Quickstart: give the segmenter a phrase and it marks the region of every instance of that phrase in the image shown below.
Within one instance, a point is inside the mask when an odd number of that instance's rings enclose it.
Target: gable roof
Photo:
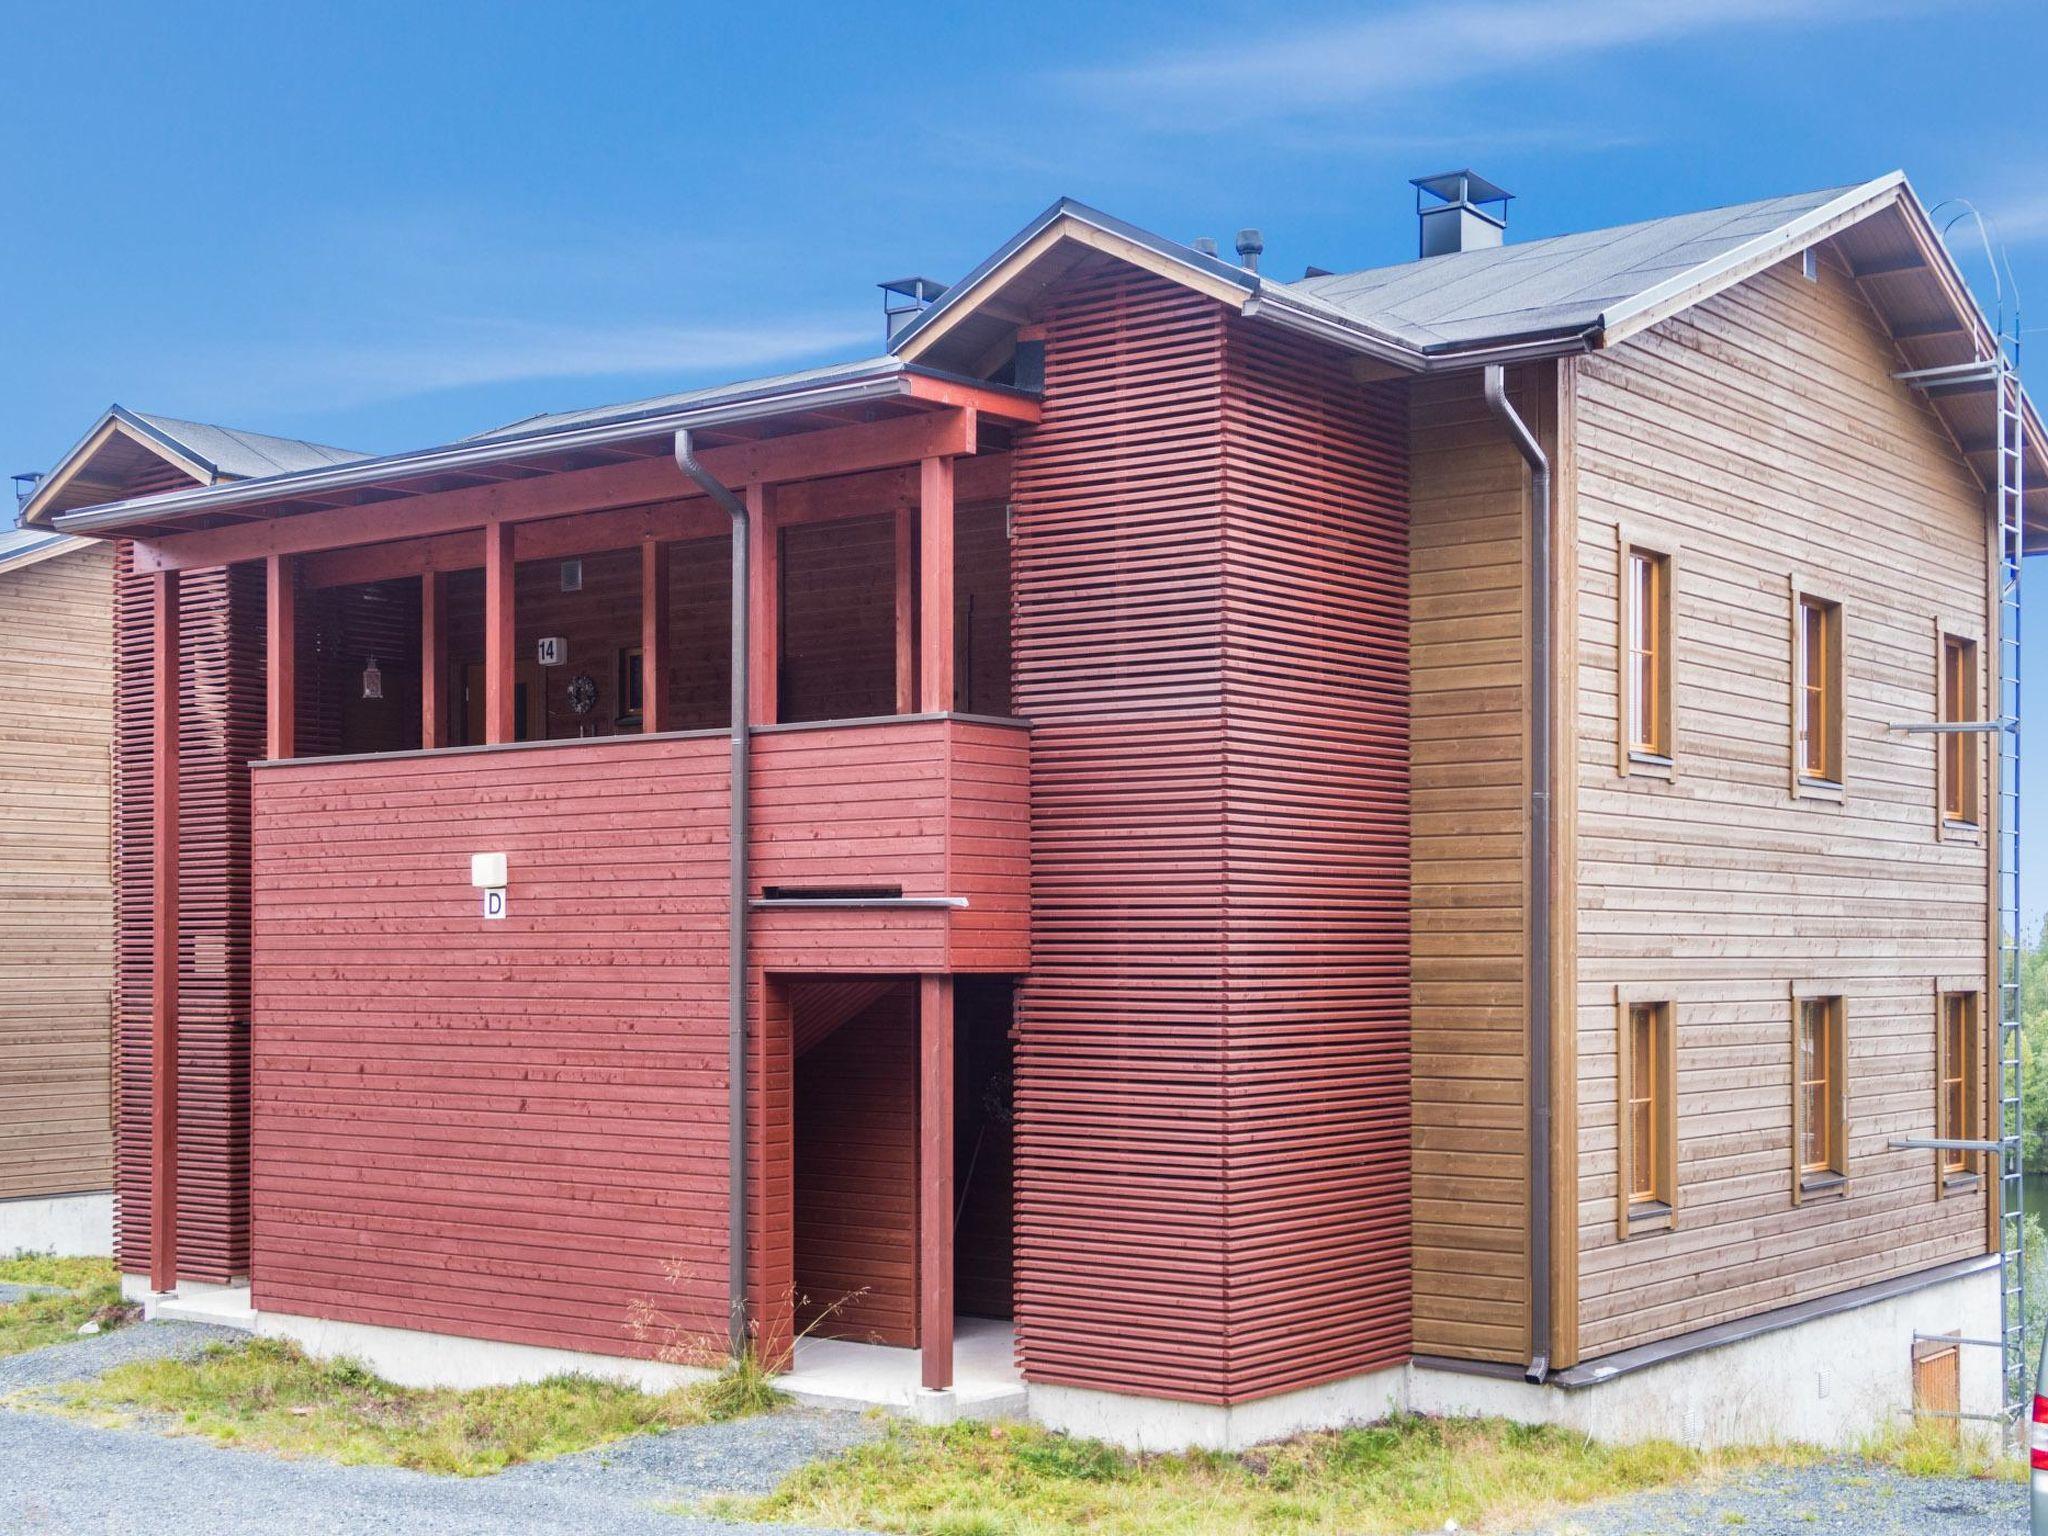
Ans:
[[[227,480],[255,479],[353,461],[363,456],[350,450],[221,426],[132,411],[115,403],[38,485],[21,511],[26,526],[47,526],[56,513],[188,484],[208,485]]]
[[[95,541],[89,538],[36,528],[16,528],[0,532],[0,576],[94,545]]]
[[[1037,295],[1093,252],[1104,252],[1215,298],[1247,318],[1284,326],[1361,355],[1361,377],[1392,377],[1586,353],[1614,345],[1826,240],[1843,254],[1861,291],[1890,329],[1902,359],[1900,377],[1922,387],[1961,452],[1989,482],[1996,461],[1995,373],[1981,361],[1998,357],[1999,342],[1902,171],[1868,181],[1551,238],[1288,282],[1243,269],[1065,198],[1052,205],[896,334],[890,348],[902,356],[968,372],[987,368]],[[2048,436],[2030,399],[2022,397],[2027,447],[2026,479],[2029,535],[2048,540]]]
[[[1864,189],[1844,187],[1778,197],[1609,228],[1455,253],[1343,274],[1315,276],[1285,286],[1370,324],[1427,354],[1506,340],[1569,335],[1603,329],[1610,312],[1618,313],[1667,282],[1691,278],[1759,240],[1777,241],[1795,222]]]

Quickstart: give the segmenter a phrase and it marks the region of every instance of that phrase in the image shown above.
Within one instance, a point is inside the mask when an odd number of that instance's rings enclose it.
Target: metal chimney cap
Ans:
[[[1199,254],[1214,257],[1219,254],[1219,244],[1216,238],[1212,236],[1200,236],[1194,238],[1190,247]]]
[[[1422,193],[1427,193],[1447,203],[1468,202],[1472,203],[1505,202],[1513,199],[1513,194],[1467,168],[1413,179],[1410,183]]]
[[[1259,268],[1259,259],[1265,248],[1261,232],[1253,227],[1239,230],[1236,240],[1235,248],[1244,269],[1255,274]]]

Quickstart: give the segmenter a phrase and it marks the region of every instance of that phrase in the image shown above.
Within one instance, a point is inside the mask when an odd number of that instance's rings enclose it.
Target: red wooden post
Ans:
[[[667,728],[666,687],[668,672],[667,656],[669,621],[669,547],[658,539],[650,536],[642,542],[641,649],[642,734],[650,734]]]
[[[177,1282],[178,1008],[179,841],[180,661],[179,588],[176,572],[161,572],[152,581],[153,654],[152,659],[154,788],[152,818],[152,1052],[151,1288],[159,1292],[174,1290]]]
[[[267,655],[266,660],[267,756],[275,761],[295,756],[296,692],[296,584],[294,557],[274,553],[266,558],[267,600]]]
[[[485,741],[492,745],[515,740],[515,648],[513,524],[499,522],[486,525],[485,594]]]
[[[920,976],[919,1175],[919,1292],[922,1386],[940,1391],[953,1385],[954,1283],[954,984],[951,975]]]
[[[779,700],[779,608],[778,531],[770,525],[768,497],[764,484],[749,482],[744,493],[749,512],[750,657],[749,680],[750,687],[749,718],[752,724],[775,724]]]
[[[898,714],[911,714],[917,709],[916,654],[915,540],[912,513],[907,506],[896,511],[894,530],[895,573],[894,578],[894,615],[896,696],[895,709]]]
[[[433,571],[422,575],[421,593],[421,748],[430,750],[442,746],[445,728],[446,704],[444,693],[447,683],[446,580],[444,573]]]
[[[927,713],[951,711],[954,701],[954,465],[951,458],[927,458],[920,463],[919,546],[920,581],[919,672],[919,709]]]

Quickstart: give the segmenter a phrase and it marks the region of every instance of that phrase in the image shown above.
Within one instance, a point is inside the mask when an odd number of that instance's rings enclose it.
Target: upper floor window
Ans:
[[[1795,1196],[1841,1184],[1847,1173],[1845,1099],[1846,1058],[1843,999],[1838,996],[1799,996],[1794,1001],[1793,1081]]]
[[[1839,790],[1844,778],[1843,739],[1844,695],[1843,612],[1841,603],[1795,590],[1793,646],[1794,790]]]
[[[1621,999],[1618,1004],[1618,1154],[1619,1222],[1622,1235],[1669,1226],[1676,1203],[1676,1088],[1674,1015],[1671,1001]]]
[[[1984,1140],[1981,1084],[1982,1050],[1977,993],[1964,990],[1941,993],[1939,1005],[1937,1140]],[[1979,1163],[1976,1153],[1946,1147],[1938,1153],[1943,1184],[1973,1176]]]
[[[1979,735],[1970,731],[1953,731],[1939,734],[1942,816],[1944,823],[1974,829],[1980,822],[1981,793],[1979,763]],[[1971,723],[1980,719],[1979,650],[1976,640],[1945,632],[1941,638],[1939,697],[1939,720],[1944,724]]]
[[[1672,558],[1669,553],[1630,541],[1622,545],[1621,637],[1623,769],[1668,766],[1672,755]]]

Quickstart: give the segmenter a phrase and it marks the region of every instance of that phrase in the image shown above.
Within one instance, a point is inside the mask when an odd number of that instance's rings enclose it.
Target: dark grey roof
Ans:
[[[124,415],[159,434],[191,456],[212,465],[221,474],[235,478],[253,478],[347,462],[364,456],[354,451],[216,425],[124,410]]]
[[[1856,189],[1837,187],[1609,228],[1439,256],[1385,267],[1304,279],[1285,286],[1422,350],[1591,329],[1612,308],[1716,259]]]

